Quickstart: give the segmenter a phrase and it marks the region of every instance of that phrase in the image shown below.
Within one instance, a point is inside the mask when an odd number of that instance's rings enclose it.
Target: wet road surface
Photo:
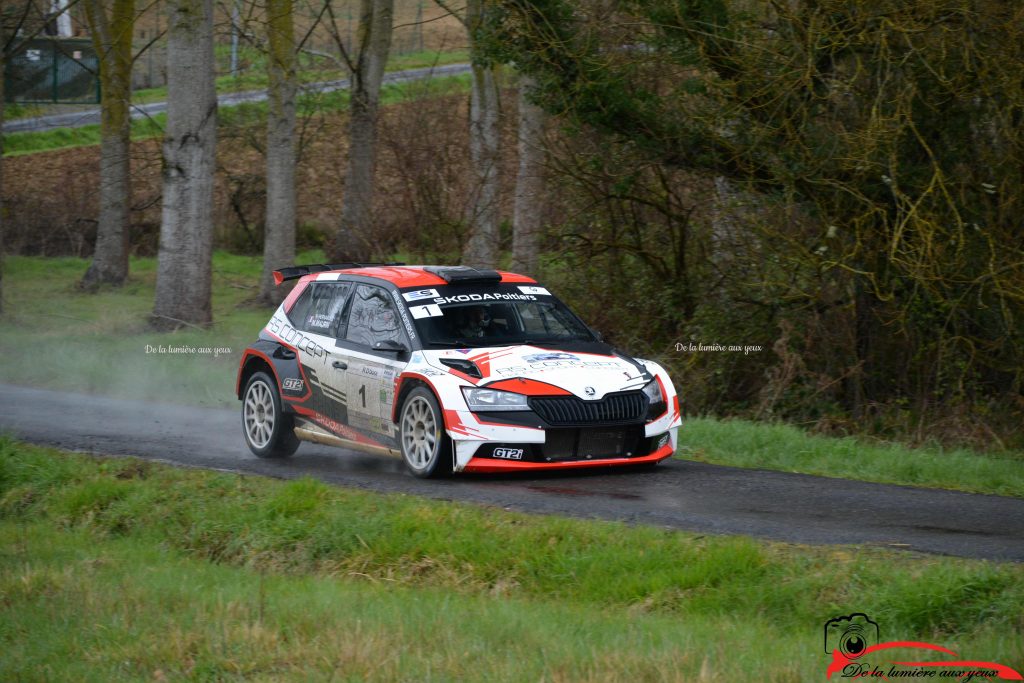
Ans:
[[[618,471],[505,476],[462,475],[445,480],[419,480],[406,473],[402,461],[303,443],[296,455],[283,462],[256,459],[244,445],[238,411],[141,402],[0,384],[0,429],[26,441],[77,451],[136,456],[177,464],[285,478],[308,475],[333,484],[381,492],[398,492],[538,513],[614,520],[716,534],[740,534],[806,544],[861,543],[956,556],[1024,561],[1024,499],[880,484],[671,460],[650,471]]]

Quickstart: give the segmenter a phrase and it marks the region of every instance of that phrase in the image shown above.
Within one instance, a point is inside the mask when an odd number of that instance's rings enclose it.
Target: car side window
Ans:
[[[369,285],[357,285],[352,295],[347,327],[344,338],[348,341],[370,347],[379,342],[390,340],[405,343],[405,339],[395,305],[385,288]]]
[[[317,282],[312,284],[308,303],[300,312],[299,307],[304,293],[293,308],[295,315],[291,318],[298,329],[321,335],[336,337],[342,319],[342,315],[351,285],[347,283],[328,282],[324,283]]]
[[[287,317],[295,329],[302,329],[311,302],[313,285],[307,285],[297,299],[286,313]]]

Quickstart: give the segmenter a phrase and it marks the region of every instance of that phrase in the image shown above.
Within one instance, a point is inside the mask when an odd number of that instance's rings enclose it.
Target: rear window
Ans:
[[[327,282],[316,282],[309,285],[296,301],[288,313],[288,318],[297,329],[326,336],[337,338],[344,308],[351,288],[351,283]]]

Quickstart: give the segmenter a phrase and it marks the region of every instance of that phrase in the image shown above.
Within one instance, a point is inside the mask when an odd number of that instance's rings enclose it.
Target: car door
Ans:
[[[335,344],[343,319],[343,313],[353,284],[349,282],[318,282],[310,284],[308,295],[304,293],[289,315],[296,329],[301,331],[304,339],[298,345],[305,375],[309,383],[312,394],[308,407],[319,414],[342,424],[346,422],[346,397],[344,391],[345,378],[343,357],[340,363]]]
[[[377,342],[395,341],[408,349],[410,344],[394,302],[386,288],[367,284],[356,284],[352,293],[343,334],[337,344],[338,350],[344,349],[347,364],[344,388],[347,398],[348,426],[372,435],[391,446],[397,444],[394,425],[391,421],[391,413],[394,396],[394,381],[407,361],[407,354],[373,349]]]

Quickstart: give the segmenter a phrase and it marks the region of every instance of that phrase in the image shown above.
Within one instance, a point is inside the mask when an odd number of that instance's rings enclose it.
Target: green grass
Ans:
[[[130,280],[122,289],[104,289],[92,295],[75,287],[88,266],[87,259],[7,257],[5,277],[6,319],[0,329],[0,376],[4,381],[134,398],[218,406],[232,405],[235,372],[242,350],[252,342],[270,315],[270,309],[251,306],[246,302],[256,297],[260,258],[216,253],[213,280],[213,310],[215,323],[209,331],[191,329],[171,334],[153,332],[146,323],[155,297],[156,259],[132,258]],[[146,346],[228,347],[229,354],[160,355],[146,352]],[[319,253],[302,256],[313,262],[323,257]]]
[[[98,460],[0,440],[0,641],[0,680],[243,680],[586,680],[821,681],[826,663],[820,633],[826,618],[863,610],[882,625],[884,639],[925,640],[948,646],[966,657],[1024,668],[1024,567],[862,548],[810,548],[731,537],[714,538],[621,524],[524,515],[466,505],[334,488],[308,479],[289,482],[169,467],[134,459]]]
[[[94,124],[73,128],[62,128],[45,131],[12,133],[4,136],[4,156],[16,156],[66,148],[99,145],[101,138],[100,125]],[[387,105],[451,92],[455,89],[468,90],[470,81],[468,75],[432,78],[428,83],[409,83],[387,84],[382,87],[381,103]],[[349,94],[346,89],[329,93],[301,95],[298,100],[299,115],[311,115],[319,112],[326,113],[345,110],[348,106]],[[218,125],[224,127],[257,124],[265,120],[267,105],[264,101],[219,108]],[[132,140],[140,140],[162,136],[166,123],[166,113],[131,121]]]
[[[4,135],[4,156],[17,156],[59,149],[97,145],[101,142],[100,126],[96,123],[75,128],[60,128],[43,131],[11,133]],[[131,136],[134,141],[162,136],[166,120],[166,114],[157,114],[150,118],[133,120],[131,124]]]
[[[5,276],[6,314],[0,329],[0,381],[139,399],[233,408],[238,405],[233,393],[238,359],[269,318],[270,309],[251,306],[261,265],[260,258],[217,252],[214,259],[213,298],[214,326],[206,331],[191,329],[170,334],[152,332],[147,323],[155,292],[156,259],[132,259],[130,282],[123,289],[105,289],[94,295],[77,290],[76,284],[89,265],[86,259],[64,258],[7,257]],[[701,418],[686,421],[681,431],[678,457],[720,464],[1024,497],[1024,453],[988,453],[872,443],[857,439],[814,436],[787,425]],[[160,345],[231,349],[223,354],[160,355],[145,350]],[[322,262],[323,253],[313,252],[298,255],[297,262]]]
[[[852,437],[841,438],[811,435],[791,425],[758,423],[744,420],[697,418],[686,421],[680,432],[679,457],[734,466],[804,473],[888,483],[938,487],[968,491],[1024,497],[1024,453],[1017,451],[979,453],[965,449],[944,449],[940,447],[911,448],[895,443],[876,443]]]

